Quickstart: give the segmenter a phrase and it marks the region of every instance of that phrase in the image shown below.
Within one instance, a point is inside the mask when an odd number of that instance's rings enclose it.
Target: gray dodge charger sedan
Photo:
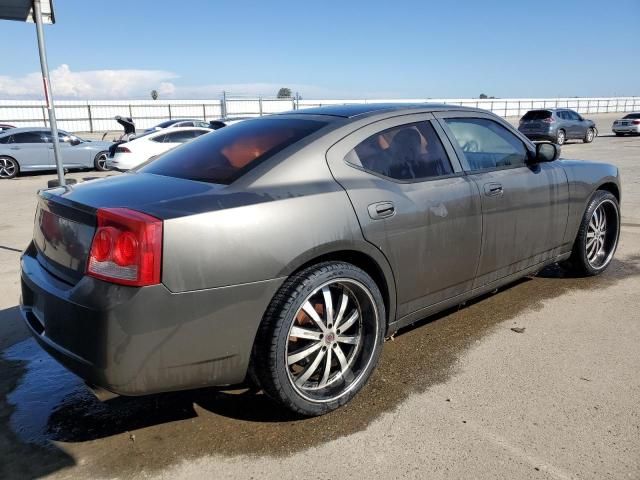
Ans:
[[[51,355],[90,384],[124,396],[253,382],[279,403],[303,415],[321,415],[346,403],[363,387],[377,364],[385,338],[400,328],[556,263],[578,275],[597,275],[609,265],[618,244],[620,187],[618,171],[613,165],[558,159],[559,147],[550,143],[534,144],[503,120],[486,111],[443,105],[405,105],[381,104],[336,106],[298,111],[241,122],[183,145],[124,175],[40,192],[33,240],[22,256],[22,315],[33,336]]]

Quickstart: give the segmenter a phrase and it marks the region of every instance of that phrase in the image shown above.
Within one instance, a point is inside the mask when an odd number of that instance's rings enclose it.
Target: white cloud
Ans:
[[[173,84],[167,81],[178,77],[175,73],[161,70],[137,70],[133,69],[113,70],[72,71],[68,65],[64,64],[50,71],[51,83],[54,96],[60,99],[111,99],[147,97],[152,89],[161,89],[166,92],[173,91]],[[41,73],[36,72],[20,77],[0,75],[0,98],[41,98],[43,95]]]
[[[293,93],[298,92],[305,98],[345,98],[351,95],[347,92],[340,92],[312,85],[281,83],[228,83],[193,85],[181,85],[173,82],[180,77],[176,73],[162,70],[124,69],[119,70],[113,69],[81,71],[72,71],[68,65],[64,64],[50,71],[52,89],[55,99],[75,99],[79,100],[92,99],[118,100],[135,99],[148,99],[152,90],[157,90],[161,99],[205,99],[220,98],[224,90],[231,96],[275,96],[280,87],[289,87]],[[42,80],[40,72],[34,72],[20,77],[14,76],[0,75],[0,99],[39,99],[43,98]]]

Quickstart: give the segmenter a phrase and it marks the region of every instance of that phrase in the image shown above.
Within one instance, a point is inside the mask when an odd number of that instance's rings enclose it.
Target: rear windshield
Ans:
[[[551,111],[545,110],[534,110],[527,112],[522,118],[522,120],[541,120],[552,117],[551,116]]]
[[[624,119],[640,119],[640,113],[632,113],[625,116]]]
[[[314,120],[272,118],[244,121],[200,137],[166,153],[136,169],[141,172],[220,184],[230,184],[263,161],[320,129],[328,123]]]

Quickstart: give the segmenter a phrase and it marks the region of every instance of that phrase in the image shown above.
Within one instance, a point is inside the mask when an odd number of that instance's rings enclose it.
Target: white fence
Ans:
[[[498,99],[400,99],[350,100],[306,100],[263,98],[226,98],[222,100],[176,100],[166,101],[140,100],[118,101],[56,101],[56,112],[60,129],[78,132],[96,132],[121,129],[113,118],[117,115],[133,117],[138,129],[148,128],[162,121],[174,118],[196,118],[208,121],[222,117],[257,116],[297,109],[334,104],[395,102],[402,103],[444,103],[456,105],[476,107],[489,110],[503,117],[520,116],[530,109],[559,107],[572,109],[583,114],[640,111],[640,97],[620,97],[527,99],[526,98]],[[9,123],[18,126],[48,126],[47,110],[43,101],[0,100],[0,123]]]

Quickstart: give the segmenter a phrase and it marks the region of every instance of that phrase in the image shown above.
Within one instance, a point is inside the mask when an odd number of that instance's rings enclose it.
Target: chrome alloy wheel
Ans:
[[[593,141],[595,134],[594,130],[591,128],[590,127],[587,131],[586,138],[588,143],[592,141]]]
[[[292,386],[305,399],[317,402],[327,402],[335,400],[350,391],[356,384],[369,365],[378,335],[378,312],[372,296],[368,289],[361,283],[352,279],[340,278],[325,283],[308,296],[299,308],[289,329],[287,344],[285,354],[288,376]]]
[[[96,156],[95,161],[95,166],[98,171],[104,171],[108,170],[107,165],[108,153],[104,152],[101,152]]]
[[[0,178],[12,178],[16,175],[17,171],[17,165],[13,159],[7,158],[0,158]]]
[[[564,131],[563,130],[559,130],[557,134],[557,139],[556,143],[559,145],[563,145],[565,142],[566,136]]]
[[[617,244],[618,238],[618,210],[615,204],[609,200],[605,200],[594,209],[587,230],[585,247],[587,260],[592,267],[598,269],[604,268],[610,261]]]

